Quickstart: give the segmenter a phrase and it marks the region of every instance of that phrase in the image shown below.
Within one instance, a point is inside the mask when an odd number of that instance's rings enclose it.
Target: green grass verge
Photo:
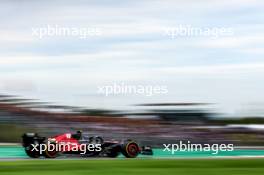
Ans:
[[[0,174],[3,175],[64,175],[98,175],[102,174],[107,175],[109,174],[114,175],[128,175],[132,174],[141,175],[141,174],[148,175],[187,175],[191,174],[196,175],[224,175],[228,174],[233,175],[264,175],[264,159],[191,159],[178,160],[174,159],[170,160],[146,159],[114,159],[112,160],[34,160],[4,161],[0,161]]]

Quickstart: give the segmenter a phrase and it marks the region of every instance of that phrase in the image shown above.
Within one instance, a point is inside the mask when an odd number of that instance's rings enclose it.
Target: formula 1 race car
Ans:
[[[106,141],[101,137],[97,136],[93,137],[84,137],[81,131],[77,131],[75,134],[67,133],[59,135],[49,138],[42,137],[35,133],[26,133],[22,136],[23,142],[23,146],[27,155],[32,158],[38,158],[42,156],[49,158],[55,158],[59,156],[64,154],[79,155],[82,157],[112,157],[112,158],[116,157],[121,153],[128,158],[135,158],[140,154],[147,155],[151,155],[153,154],[152,150],[150,146],[146,146],[140,147],[136,142],[132,140],[118,141]]]

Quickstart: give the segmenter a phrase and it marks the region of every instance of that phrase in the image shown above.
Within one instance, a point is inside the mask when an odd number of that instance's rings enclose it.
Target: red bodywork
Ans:
[[[48,139],[48,143],[49,142],[51,143],[49,144],[56,143],[56,145],[60,145],[60,148],[61,152],[72,151],[76,151],[76,147],[77,147],[77,150],[80,150],[81,145],[77,139],[72,137],[72,134],[70,133],[64,133],[66,134],[58,135]],[[75,150],[73,150],[74,148]]]

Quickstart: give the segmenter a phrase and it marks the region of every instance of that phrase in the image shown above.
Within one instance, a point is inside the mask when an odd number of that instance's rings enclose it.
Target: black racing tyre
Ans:
[[[39,158],[40,157],[40,153],[37,151],[31,151],[30,147],[29,149],[27,148],[25,148],[25,151],[28,156],[32,158]]]
[[[33,146],[34,144],[34,146],[39,145],[39,142],[37,141],[33,141],[35,142],[25,147],[25,151],[28,156],[32,158],[39,158],[40,157],[39,146],[37,146],[36,150]]]
[[[51,151],[47,149],[45,151],[45,157],[48,158],[54,158],[58,157],[59,153],[58,150],[57,152],[55,148],[53,151]],[[56,149],[56,144],[54,144],[54,145]]]
[[[121,151],[123,155],[127,158],[133,158],[137,157],[140,152],[140,149],[137,143],[133,141],[126,141],[123,145],[122,149]]]

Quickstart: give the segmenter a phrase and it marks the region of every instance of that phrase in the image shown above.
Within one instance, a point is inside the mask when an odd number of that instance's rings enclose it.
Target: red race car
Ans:
[[[23,146],[27,155],[32,158],[38,158],[42,156],[49,158],[55,158],[63,154],[71,154],[79,155],[82,157],[117,157],[121,152],[125,157],[130,158],[136,158],[139,154],[148,155],[153,155],[153,152],[150,146],[146,146],[140,147],[136,142],[132,140],[118,141],[106,141],[101,137],[97,136],[93,137],[84,137],[81,131],[77,131],[75,134],[67,133],[59,135],[49,138],[42,137],[35,133],[26,133],[22,136],[23,140]]]

